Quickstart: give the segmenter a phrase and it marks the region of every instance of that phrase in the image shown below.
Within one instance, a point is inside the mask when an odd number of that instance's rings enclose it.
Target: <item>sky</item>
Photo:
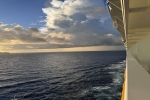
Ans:
[[[46,52],[79,51],[94,51],[117,50],[124,50],[124,47],[120,39],[121,36],[117,30],[113,26],[111,18],[106,7],[106,0],[0,0],[0,52],[6,51],[11,52]]]

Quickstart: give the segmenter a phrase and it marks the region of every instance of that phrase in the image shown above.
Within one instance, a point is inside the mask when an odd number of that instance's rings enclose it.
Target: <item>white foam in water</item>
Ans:
[[[122,83],[123,79],[123,74],[118,72],[114,74],[115,76],[114,75],[115,78],[113,80],[113,84],[117,84],[120,83],[118,84]]]
[[[114,75],[113,83],[111,84],[121,84],[123,81],[123,73],[117,72],[116,72],[112,75]],[[113,65],[112,69],[113,67],[115,69],[116,68],[122,70],[124,70],[125,66],[125,62],[124,60],[121,64],[117,64]]]
[[[111,88],[108,86],[100,86],[96,87],[93,87],[92,90],[96,91],[100,91],[105,90]]]
[[[112,74],[113,78],[113,83],[110,83],[111,87],[109,86],[99,86],[93,87],[88,90],[86,90],[82,91],[82,95],[86,95],[90,93],[95,91],[99,93],[100,94],[96,95],[96,98],[101,98],[102,96],[106,96],[107,98],[107,100],[113,100],[112,97],[115,96],[121,96],[121,93],[118,93],[117,90],[118,87],[122,87],[123,79],[123,73],[119,71],[117,72],[112,71],[114,72],[110,72],[108,73]],[[113,64],[109,67],[105,68],[108,69],[113,69],[122,70],[122,72],[125,68],[125,60],[117,64]],[[110,94],[105,94],[108,92],[104,93],[103,91],[108,91],[113,93]],[[117,92],[114,92],[115,91]]]
[[[108,69],[123,69],[122,65],[123,67],[124,65],[124,63],[120,63],[122,64],[113,64],[109,67],[105,68]]]

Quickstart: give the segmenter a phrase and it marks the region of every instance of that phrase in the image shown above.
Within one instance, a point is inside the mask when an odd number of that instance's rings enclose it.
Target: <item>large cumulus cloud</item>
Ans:
[[[62,1],[58,0],[52,0],[48,3],[50,3],[49,7],[45,8],[43,8],[43,11],[46,15],[46,26],[49,28],[53,28],[54,30],[54,32],[62,32],[75,35],[76,39],[72,40],[72,44],[76,45],[77,46],[98,45],[120,45],[122,44],[119,38],[120,35],[119,35],[118,31],[114,28],[113,27],[111,19],[108,13],[107,9],[103,0],[66,0]]]

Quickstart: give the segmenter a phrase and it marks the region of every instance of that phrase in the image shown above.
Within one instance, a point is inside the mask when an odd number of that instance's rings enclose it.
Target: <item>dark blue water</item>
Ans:
[[[1,54],[0,57],[0,100],[120,100],[122,88],[123,78],[123,74],[125,67],[125,58],[126,54],[125,51],[115,51],[111,52],[87,52],[65,53],[45,53],[23,54]]]

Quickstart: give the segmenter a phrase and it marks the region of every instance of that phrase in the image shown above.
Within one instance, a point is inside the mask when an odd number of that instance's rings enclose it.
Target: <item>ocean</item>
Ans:
[[[101,51],[99,52],[78,52],[44,53],[28,53],[4,54],[0,54],[0,100],[120,100],[121,96],[122,87],[123,81],[123,75],[125,68],[126,62],[125,64],[126,52],[124,51]]]

